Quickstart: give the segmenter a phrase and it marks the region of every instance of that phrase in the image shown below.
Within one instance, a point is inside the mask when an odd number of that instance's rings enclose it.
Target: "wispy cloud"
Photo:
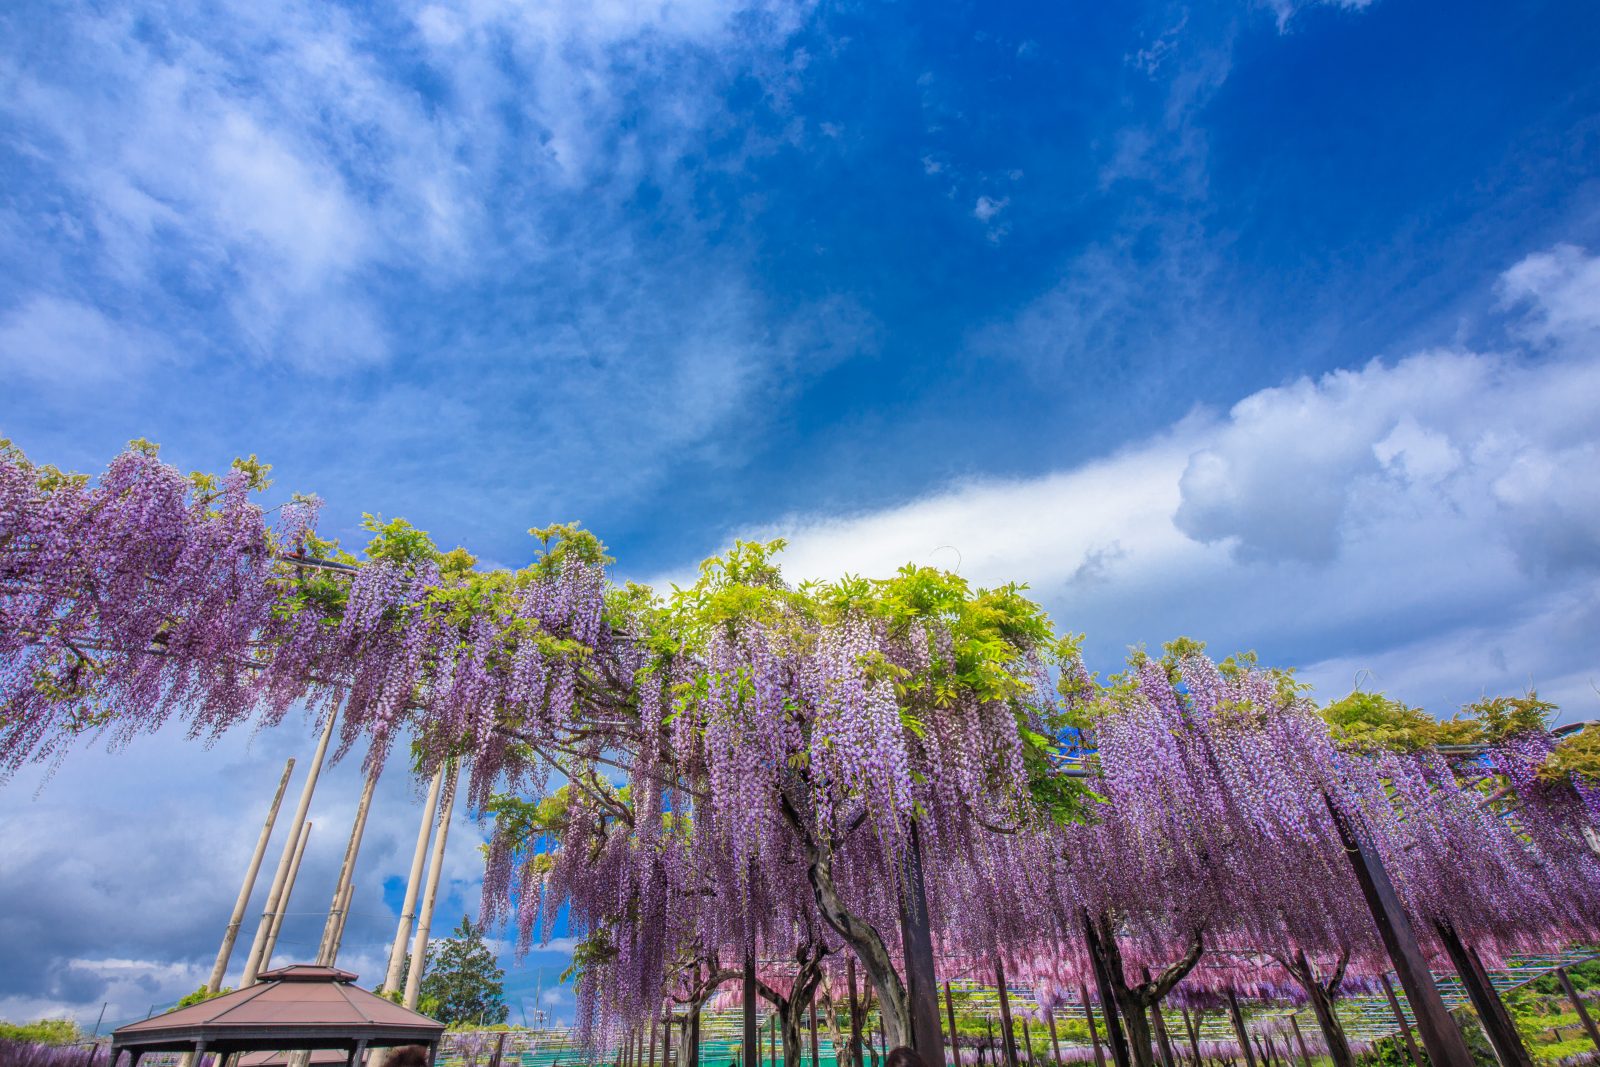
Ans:
[[[788,537],[785,568],[793,578],[888,573],[906,561],[951,566],[978,584],[1025,580],[1066,628],[1086,630],[1104,667],[1123,645],[1193,634],[1228,650],[1256,646],[1277,662],[1300,663],[1325,698],[1343,691],[1364,664],[1402,696],[1442,712],[1485,691],[1536,684],[1580,715],[1593,709],[1588,620],[1600,613],[1600,456],[1600,434],[1591,415],[1600,399],[1600,366],[1590,345],[1556,342],[1547,353],[1432,350],[1256,392],[1221,414],[1202,412],[1105,458],[1038,478],[970,481],[897,508],[845,516],[799,515],[743,535]],[[1585,284],[1600,259],[1571,248],[1529,256],[1506,272],[1501,286],[1525,302],[1516,334],[1540,324],[1541,338],[1592,321],[1600,302]]]

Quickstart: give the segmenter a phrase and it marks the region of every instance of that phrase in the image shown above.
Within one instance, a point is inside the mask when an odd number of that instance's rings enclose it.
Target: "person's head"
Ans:
[[[386,1067],[429,1067],[429,1058],[427,1049],[421,1045],[413,1044],[394,1048],[386,1061]]]
[[[915,1050],[907,1046],[899,1046],[889,1051],[886,1061],[885,1067],[927,1067],[924,1061]]]

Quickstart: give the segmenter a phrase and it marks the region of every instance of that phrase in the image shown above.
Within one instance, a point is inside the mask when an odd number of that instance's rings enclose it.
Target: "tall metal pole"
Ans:
[[[208,994],[214,994],[219,991],[256,880],[295,761],[291,757],[287,762],[250,860],[242,886],[229,920],[215,963],[206,987]]]
[[[278,909],[274,917],[267,942],[263,950],[260,968],[263,971],[269,970],[271,961],[296,880],[307,841],[313,825],[312,821],[307,821],[301,828]]]
[[[385,993],[398,991],[401,984],[401,974],[405,966],[406,950],[416,912],[416,907],[444,772],[442,763],[432,780],[419,828],[400,918],[392,944],[383,989]]]
[[[266,904],[240,983],[240,989],[255,983],[275,915],[280,907],[284,886],[299,834],[304,823],[338,714],[337,708],[331,709],[316,749],[297,807]]]
[[[318,952],[317,962],[323,966],[331,965],[335,945],[342,933],[344,911],[353,883],[354,871],[377,779],[376,773],[367,777],[360,799],[334,891]]]
[[[456,791],[453,766],[441,807],[438,827],[431,855],[427,885],[413,943],[404,996],[404,1006],[415,1011],[419,998],[423,971],[425,967],[429,933],[433,914]]]
[[[1472,1067],[1474,1062],[1459,1029],[1443,1003],[1408,918],[1378,854],[1325,793],[1325,801],[1367,901],[1371,913],[1410,1004],[1433,1067]]]

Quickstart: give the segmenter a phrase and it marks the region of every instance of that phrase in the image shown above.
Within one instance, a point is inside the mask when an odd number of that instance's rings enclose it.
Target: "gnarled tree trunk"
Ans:
[[[1324,981],[1301,949],[1291,959],[1279,958],[1279,962],[1307,995],[1307,999],[1323,1035],[1333,1067],[1353,1067],[1354,1060],[1347,1036],[1337,1014],[1336,1006],[1349,958],[1349,948],[1344,948],[1341,953],[1332,976]]]
[[[825,922],[848,944],[863,967],[876,992],[887,1046],[892,1047],[909,1044],[911,1010],[907,988],[895,966],[883,937],[872,925],[851,911],[844,903],[833,880],[834,844],[824,835],[814,834],[800,814],[800,807],[786,792],[779,798],[785,819],[795,831],[807,857],[807,872],[819,910]]]
[[[1203,931],[1196,930],[1183,957],[1163,970],[1159,975],[1132,987],[1127,983],[1115,931],[1108,916],[1101,915],[1090,942],[1090,951],[1097,954],[1127,1033],[1128,1053],[1133,1067],[1156,1067],[1148,1010],[1154,1006],[1159,1011],[1159,1002],[1197,963],[1203,951]]]
[[[772,1003],[779,1021],[785,1067],[799,1067],[802,1056],[802,1040],[801,1025],[805,1012],[822,978],[821,962],[827,950],[819,941],[800,947],[796,957],[800,966],[790,995],[785,997],[763,982],[758,981],[757,987],[762,997]]]

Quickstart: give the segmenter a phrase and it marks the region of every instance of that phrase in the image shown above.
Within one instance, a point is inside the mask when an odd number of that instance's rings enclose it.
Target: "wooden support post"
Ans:
[[[1580,1021],[1592,1042],[1600,1049],[1600,1033],[1570,979],[1565,967],[1556,967],[1555,972],[1564,993],[1572,1004]]]
[[[1027,1055],[1027,1060],[1031,1067],[1036,1067],[1037,1061],[1031,1039],[1031,1030],[1028,1019],[1025,1015],[1022,1021],[1022,1028],[1024,1040],[1024,1045]]]
[[[1059,1065],[1062,1061],[1058,1033],[1054,1017],[1053,1009],[1046,1015],[1052,1048],[1053,1063]]]
[[[242,886],[229,920],[214,966],[206,986],[208,993],[216,994],[220,989],[254,886],[295,762],[291,757],[287,762],[250,860]]]
[[[818,1016],[816,1000],[816,991],[813,990],[811,1001],[809,1005],[809,1030],[811,1067],[820,1067],[820,1058],[818,1028]]]
[[[1386,974],[1380,977],[1390,1008],[1405,1042],[1413,1067],[1423,1067],[1421,1058],[1409,1024],[1402,1011],[1392,984]]]
[[[657,1031],[659,1021],[656,1013],[652,1013],[650,1023],[648,1053],[646,1061],[646,1067],[656,1067]]]
[[[757,978],[753,944],[747,945],[743,968],[742,1003],[742,1067],[759,1067],[761,1060],[757,1022]]]
[[[280,899],[279,906],[273,918],[267,941],[263,949],[260,964],[260,970],[269,970],[272,958],[297,879],[302,859],[313,824],[309,819],[302,826]]]
[[[503,1061],[505,1040],[507,1035],[502,1031],[497,1038],[495,1049],[491,1057],[490,1063],[490,1067],[501,1067]]]
[[[1096,1067],[1105,1067],[1105,1057],[1097,1027],[1093,1008],[1088,991],[1086,986],[1080,983],[1080,992],[1093,1048]]]
[[[995,963],[995,977],[997,982],[1001,1019],[1005,1067],[1018,1067],[1018,1057],[1003,961],[997,955]]]
[[[1164,1067],[1178,1067],[1171,1044],[1169,1035],[1159,1002],[1151,1005],[1151,1020],[1162,1062]]]
[[[1257,1067],[1256,1060],[1235,991],[1230,986],[1226,992],[1227,1005],[1234,1033],[1247,1067]]]
[[[336,709],[330,709],[328,720],[321,735],[291,823],[291,829],[285,844],[240,983],[241,989],[254,984],[260,969],[266,943],[283,895],[283,889],[297,841],[309,807],[338,714]]]
[[[943,1054],[943,1042],[939,1017],[937,984],[918,826],[913,818],[903,851],[900,894],[900,914],[907,997],[910,1013],[910,1045],[928,1065],[938,1064]]]
[[[406,954],[424,869],[445,767],[441,764],[431,782],[425,807],[422,814],[405,893],[395,937],[391,945],[385,980],[381,992],[396,992],[401,986],[401,976],[405,966]]]
[[[769,1052],[771,1067],[778,1067],[779,1062],[778,1047],[778,1040],[779,1020],[778,1013],[774,1010],[769,1017],[770,1022],[769,1035]]]
[[[862,1048],[861,1021],[858,1007],[855,959],[851,955],[847,960],[847,977],[850,1023],[850,1056],[854,1067],[863,1067]]]
[[[665,1006],[665,1015],[662,1038],[662,1061],[663,1067],[672,1067],[672,1029],[674,1019],[669,1001]]]
[[[1188,1008],[1184,1007],[1181,1011],[1190,1045],[1193,1063],[1193,1067],[1203,1067],[1203,1058],[1200,1052],[1198,1034],[1198,1024]]]
[[[1378,853],[1325,793],[1324,798],[1386,948],[1414,1014],[1433,1067],[1473,1067],[1473,1059],[1456,1024],[1443,1003],[1412,928]]]
[[[950,1064],[959,1066],[960,1060],[959,1037],[957,1028],[950,985],[947,980],[944,984],[944,990],[949,1036],[949,1042]]]
[[[1532,1067],[1532,1062],[1511,1018],[1475,952],[1461,940],[1454,928],[1448,922],[1435,922],[1435,928],[1479,1020],[1481,1026],[1503,1067]]]
[[[425,968],[431,922],[442,872],[443,861],[456,792],[456,769],[453,763],[444,783],[444,793],[432,850],[427,884],[413,942],[404,995],[404,1006],[415,1011],[420,995],[420,986]]]
[[[1308,1047],[1298,1023],[1296,1016],[1292,1012],[1288,1017],[1301,1057],[1302,1067],[1312,1067],[1312,1062]]]

